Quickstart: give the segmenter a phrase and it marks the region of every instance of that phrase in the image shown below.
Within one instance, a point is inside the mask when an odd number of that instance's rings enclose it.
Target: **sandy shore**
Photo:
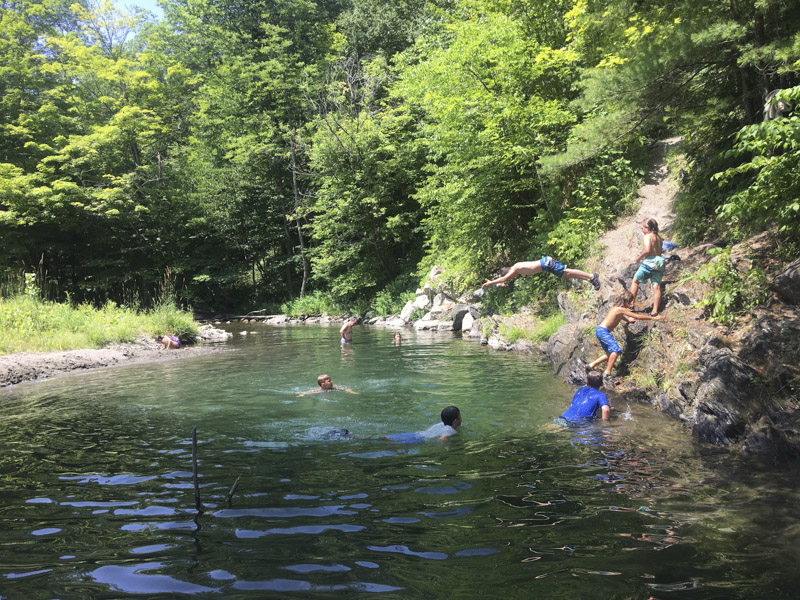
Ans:
[[[27,381],[37,381],[51,378],[57,375],[79,370],[102,368],[130,364],[157,362],[193,357],[227,350],[223,344],[212,344],[183,347],[175,350],[164,350],[161,345],[152,340],[142,340],[136,343],[117,344],[101,349],[76,350],[59,352],[35,353],[24,353],[0,356],[0,389]]]

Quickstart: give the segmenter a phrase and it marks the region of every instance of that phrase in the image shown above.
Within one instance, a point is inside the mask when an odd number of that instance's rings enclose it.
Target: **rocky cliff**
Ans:
[[[735,447],[741,451],[768,454],[778,457],[800,457],[800,405],[797,394],[800,378],[797,356],[800,349],[800,314],[793,294],[800,282],[800,260],[767,274],[771,286],[766,304],[743,315],[730,328],[711,324],[698,304],[711,290],[692,276],[702,265],[714,259],[708,254],[709,246],[677,251],[680,261],[670,261],[665,272],[663,298],[663,322],[643,321],[619,327],[614,333],[625,349],[617,364],[618,382],[609,389],[610,398],[651,404],[654,408],[684,422],[699,438],[716,444]],[[595,300],[578,290],[559,294],[559,305],[568,322],[539,348],[562,378],[576,385],[584,381],[585,365],[602,354],[592,331],[610,306],[613,296],[630,283],[634,271],[631,265],[614,277],[607,277]],[[745,268],[750,260],[766,265],[775,252],[766,233],[733,248],[730,254]],[[649,289],[641,289],[637,308],[649,309]]]

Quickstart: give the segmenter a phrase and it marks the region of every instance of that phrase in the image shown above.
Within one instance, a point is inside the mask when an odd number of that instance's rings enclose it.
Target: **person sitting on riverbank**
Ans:
[[[520,262],[516,263],[510,267],[503,267],[500,271],[500,277],[492,280],[487,279],[481,287],[485,288],[496,285],[502,285],[507,281],[521,275],[535,275],[544,271],[560,277],[578,279],[589,281],[595,290],[599,290],[600,286],[599,277],[598,273],[589,273],[575,269],[569,269],[563,264],[549,256],[544,256],[540,260],[534,261]]]
[[[169,335],[165,336],[157,336],[156,341],[163,345],[163,349],[176,349],[180,348],[180,342],[179,338],[173,335]]]
[[[460,410],[454,406],[448,406],[440,413],[441,423],[435,424],[423,431],[409,433],[391,434],[387,436],[390,440],[400,443],[410,444],[423,442],[428,440],[437,439],[444,441],[451,436],[457,434],[457,428],[461,425],[462,421]]]
[[[331,377],[326,374],[320,374],[317,379],[319,389],[314,389],[298,394],[298,397],[313,393],[318,393],[328,391],[343,391],[349,393],[356,394],[350,389],[337,387],[333,385]]]
[[[634,258],[634,263],[644,258],[635,275],[630,289],[634,303],[638,292],[639,284],[645,282],[649,279],[652,283],[653,289],[653,305],[651,316],[658,315],[661,301],[661,286],[665,263],[662,253],[663,240],[658,234],[659,227],[655,219],[650,218],[641,223],[641,228],[643,235],[643,250]]]
[[[577,390],[572,399],[570,407],[560,417],[569,421],[577,421],[594,418],[598,408],[601,412],[601,418],[608,421],[610,414],[610,407],[606,395],[600,389],[603,383],[603,376],[600,372],[592,370],[587,374],[586,385]]]
[[[614,380],[611,373],[613,366],[622,350],[610,332],[624,319],[627,323],[632,323],[637,320],[664,320],[661,316],[646,315],[633,312],[630,308],[633,303],[633,295],[625,289],[617,298],[615,303],[599,326],[595,330],[596,335],[606,355],[600,357],[587,366],[591,369],[607,361],[605,372],[603,377],[613,384]]]
[[[356,324],[358,320],[355,316],[351,318],[346,320],[340,329],[341,340],[340,344],[352,343],[352,327]]]

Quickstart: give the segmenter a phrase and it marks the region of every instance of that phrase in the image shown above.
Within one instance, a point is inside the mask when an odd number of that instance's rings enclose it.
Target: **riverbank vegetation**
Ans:
[[[33,277],[29,276],[25,290],[20,293],[8,293],[8,285],[2,292],[8,296],[0,297],[0,354],[95,348],[100,348],[112,343],[133,342],[143,337],[152,338],[157,335],[168,334],[191,338],[197,333],[197,327],[191,314],[167,302],[160,303],[147,311],[119,305],[109,300],[98,309],[86,303],[76,305],[41,300],[39,291],[33,283]]]
[[[497,0],[263,0],[163,0],[160,20],[138,8],[128,14],[101,0],[0,0],[0,268],[7,273],[37,272],[47,301],[120,307],[133,294],[143,306],[155,306],[164,273],[174,276],[177,303],[203,310],[249,310],[283,306],[286,312],[394,311],[433,264],[440,264],[455,291],[474,287],[500,266],[548,254],[579,267],[597,236],[627,210],[647,167],[652,140],[681,134],[682,181],[674,239],[687,244],[712,239],[728,244],[769,226],[788,239],[799,230],[800,120],[794,116],[762,122],[764,96],[777,88],[776,102],[800,104],[800,14],[787,3],[765,1]],[[548,295],[555,279],[542,277],[518,286],[505,299],[504,311]]]

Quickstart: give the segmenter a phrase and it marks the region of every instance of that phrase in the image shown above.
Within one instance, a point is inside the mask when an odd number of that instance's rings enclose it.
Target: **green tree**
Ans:
[[[486,263],[496,263],[525,252],[538,234],[556,226],[564,203],[551,183],[542,178],[536,163],[542,156],[562,146],[575,117],[568,104],[579,56],[563,48],[565,31],[558,26],[564,3],[558,2],[464,2],[451,20],[438,34],[425,36],[405,56],[395,93],[424,113],[421,134],[428,156],[427,177],[417,196],[426,211],[425,224],[430,261],[439,261],[451,271],[469,277],[486,269]]]
[[[315,278],[326,285],[335,295],[352,298],[377,291],[396,278],[414,269],[420,257],[419,205],[413,197],[422,157],[415,148],[413,116],[402,110],[376,101],[390,76],[384,60],[377,59],[364,67],[352,57],[343,61],[331,74],[329,84],[317,101],[319,116],[314,134],[311,166],[315,176],[316,194],[310,207],[311,225],[315,246],[312,251]]]

